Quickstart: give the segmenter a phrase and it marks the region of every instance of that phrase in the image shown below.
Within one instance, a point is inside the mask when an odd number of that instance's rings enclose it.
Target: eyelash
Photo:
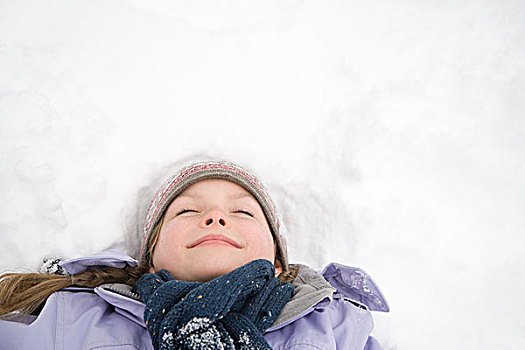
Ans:
[[[239,212],[247,215],[251,217],[253,217],[255,216],[251,213],[245,210],[238,210],[235,212]]]
[[[183,214],[187,212],[196,212],[196,210],[192,209],[182,209],[175,215],[177,216]],[[245,214],[251,217],[253,217],[255,216],[251,213],[245,210],[237,210],[236,212]]]
[[[176,214],[177,216],[187,212],[196,212],[196,210],[190,209],[183,209],[181,210]]]

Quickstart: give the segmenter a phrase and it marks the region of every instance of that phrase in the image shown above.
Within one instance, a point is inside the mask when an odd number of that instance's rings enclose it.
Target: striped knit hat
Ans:
[[[191,185],[206,179],[222,179],[230,181],[241,186],[249,192],[259,203],[267,220],[277,248],[276,258],[280,261],[284,270],[288,270],[287,252],[284,238],[279,232],[279,222],[274,204],[260,181],[252,174],[238,165],[232,163],[221,161],[210,161],[195,163],[185,167],[168,179],[157,192],[150,204],[147,212],[144,227],[144,234],[140,250],[140,259],[143,263],[148,260],[146,247],[149,238],[155,227],[161,219],[171,202],[187,188]]]

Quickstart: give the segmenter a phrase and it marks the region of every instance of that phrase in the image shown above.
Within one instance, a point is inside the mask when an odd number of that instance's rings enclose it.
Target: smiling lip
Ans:
[[[193,248],[199,245],[217,244],[218,245],[227,245],[232,246],[236,248],[242,248],[238,243],[231,239],[223,235],[211,234],[209,234],[198,239],[186,247],[189,248]]]

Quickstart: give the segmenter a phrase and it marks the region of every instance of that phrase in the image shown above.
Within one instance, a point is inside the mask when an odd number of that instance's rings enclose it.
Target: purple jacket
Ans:
[[[306,266],[300,265],[299,274],[294,282],[295,292],[272,327],[263,335],[273,349],[324,349],[381,350],[379,343],[369,335],[373,327],[373,321],[370,311],[389,311],[388,305],[373,280],[363,270],[332,263],[320,274]],[[127,285],[107,284],[94,289],[70,287],[51,295],[39,315],[0,321],[0,349],[54,349],[58,350],[87,349],[116,349],[120,350],[137,349],[152,350],[151,341],[143,320],[144,305]],[[66,261],[60,264],[71,274],[82,272],[90,265],[123,267],[127,264],[137,266],[137,261],[118,251],[106,251],[95,255]]]

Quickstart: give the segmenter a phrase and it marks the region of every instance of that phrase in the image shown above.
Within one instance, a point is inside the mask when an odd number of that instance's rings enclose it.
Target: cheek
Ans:
[[[159,243],[175,246],[183,245],[185,240],[189,234],[190,230],[189,228],[190,226],[188,222],[180,221],[173,221],[166,224],[162,227],[159,236]]]
[[[272,262],[275,257],[275,251],[273,238],[270,232],[266,230],[259,230],[258,232],[254,232],[252,238],[253,245],[254,249],[258,255],[266,258]]]
[[[184,247],[183,234],[184,231],[181,225],[166,224],[168,225],[163,226],[159,234],[159,236],[153,252],[153,262],[155,267],[164,266],[167,262],[177,258],[177,247]]]

